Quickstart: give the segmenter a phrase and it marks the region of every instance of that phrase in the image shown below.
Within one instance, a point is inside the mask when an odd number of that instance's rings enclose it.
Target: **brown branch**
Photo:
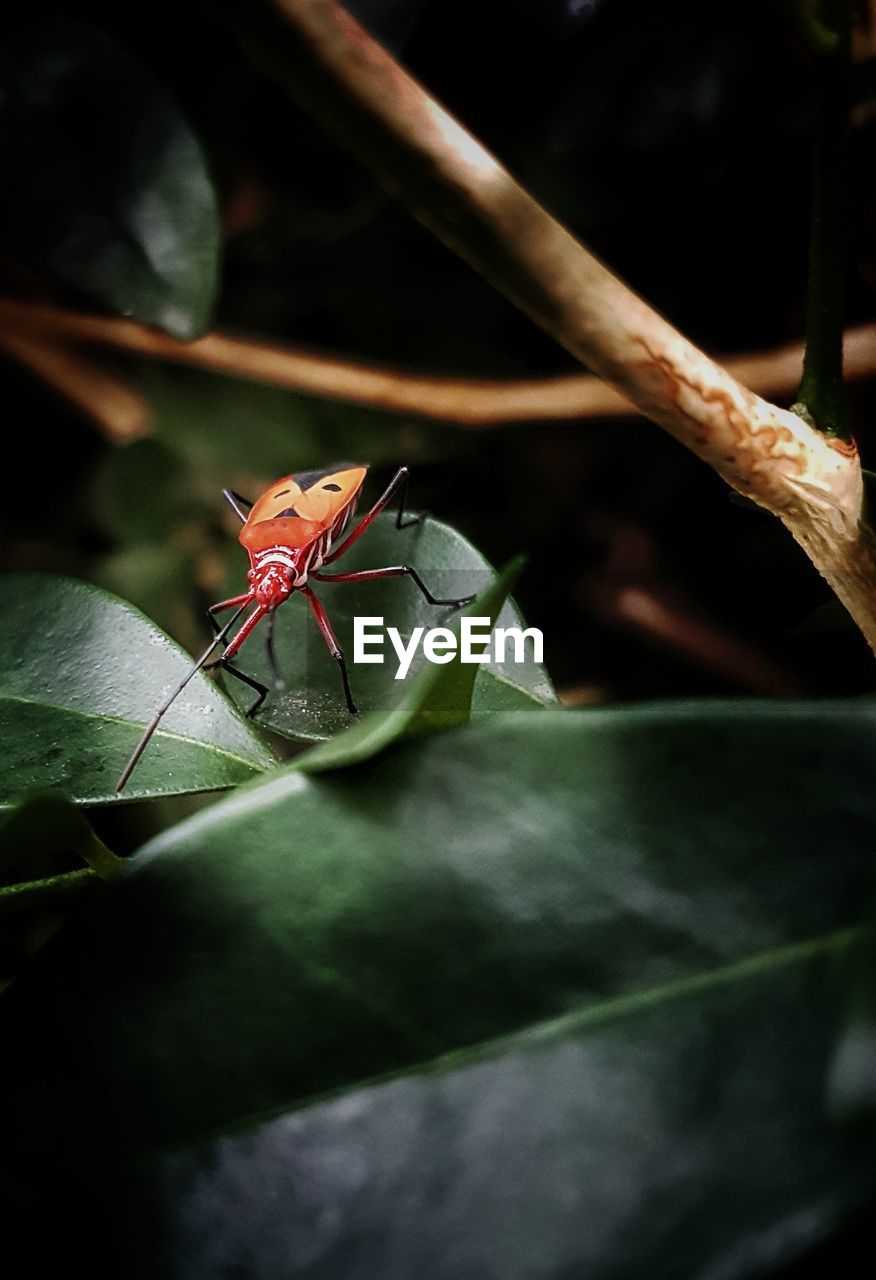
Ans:
[[[863,520],[863,479],[856,450],[829,440],[797,416],[759,398],[688,341],[570,235],[491,155],[399,66],[335,0],[264,0],[248,7],[241,37],[291,94],[332,132],[426,225],[575,356],[706,461],[733,486],[779,517],[832,586],[876,649],[876,539]],[[233,23],[239,6],[223,6]]]
[[[261,58],[268,59],[286,88],[338,135],[429,227],[578,358],[737,483],[745,484],[775,442],[775,431],[737,433],[729,419],[748,421],[758,409],[744,390],[688,342],[581,245],[514,180],[507,171],[392,59],[334,0],[274,0],[271,7],[283,16],[260,33],[256,23],[252,27]],[[262,12],[265,6],[254,6],[247,19]]]
[[[55,337],[33,332],[26,328],[8,327],[0,330],[0,349],[36,375],[98,427],[105,436],[116,442],[123,442],[146,434],[149,429],[150,410],[148,404],[121,379]]]
[[[627,398],[597,377],[582,373],[524,380],[459,378],[417,373],[406,370],[329,357],[300,348],[266,343],[217,332],[185,344],[163,333],[128,320],[71,312],[57,307],[0,299],[0,334],[29,332],[60,337],[66,341],[109,346],[118,350],[395,413],[407,413],[475,428],[544,420],[565,421],[629,415],[637,411]],[[799,383],[803,350],[801,344],[791,344],[774,350],[729,357],[724,364],[728,371],[758,393],[776,395],[792,394]],[[875,323],[848,330],[845,339],[845,365],[847,378],[862,378],[876,373],[876,327]]]

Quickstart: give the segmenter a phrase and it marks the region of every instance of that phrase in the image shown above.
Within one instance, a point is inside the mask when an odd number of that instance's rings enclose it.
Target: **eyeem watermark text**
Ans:
[[[450,629],[443,627],[428,628],[415,626],[406,643],[398,629],[384,626],[383,617],[355,616],[353,661],[358,664],[382,664],[387,656],[385,643],[387,636],[397,659],[396,680],[404,680],[420,647],[428,662],[443,664],[451,662],[458,653],[460,662],[471,664],[525,662],[528,656],[537,663],[543,662],[543,634],[538,628],[500,627],[492,628],[489,617],[466,617],[461,620],[459,637]],[[531,653],[527,656],[527,641],[531,642]]]

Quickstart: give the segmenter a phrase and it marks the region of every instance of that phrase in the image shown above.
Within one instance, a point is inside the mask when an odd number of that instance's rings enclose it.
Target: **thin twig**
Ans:
[[[321,355],[302,348],[267,343],[218,332],[187,343],[133,321],[67,311],[57,307],[0,299],[0,345],[9,331],[62,337],[67,342],[101,345],[152,358],[390,412],[410,414],[471,427],[490,427],[516,422],[573,421],[598,417],[627,416],[638,411],[625,396],[594,375],[577,374],[528,379],[461,378],[427,374]],[[725,368],[747,386],[761,394],[790,395],[799,385],[803,354],[802,344],[792,344],[772,350],[728,357]],[[848,330],[845,336],[846,378],[862,378],[876,374],[876,323]]]
[[[56,338],[15,327],[5,326],[0,331],[0,349],[35,374],[99,428],[104,435],[116,442],[123,442],[146,434],[149,428],[150,410],[147,402],[121,379]]]

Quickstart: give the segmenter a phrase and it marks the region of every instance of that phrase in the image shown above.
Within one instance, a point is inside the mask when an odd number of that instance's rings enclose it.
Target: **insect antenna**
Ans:
[[[154,714],[118,779],[115,788],[117,793],[123,789],[165,713],[194,676],[206,663],[218,644],[224,640],[243,612],[249,607],[252,600],[248,600],[237,609],[231,618],[216,634],[208,647]]]

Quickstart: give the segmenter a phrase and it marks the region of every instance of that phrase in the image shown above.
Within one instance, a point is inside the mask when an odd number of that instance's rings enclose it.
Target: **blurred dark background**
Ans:
[[[66,572],[101,584],[132,600],[191,649],[205,642],[204,608],[247,563],[219,494],[224,485],[253,495],[274,476],[345,457],[372,463],[371,495],[401,462],[414,469],[412,501],[459,527],[497,564],[523,549],[531,558],[517,597],[529,622],[543,628],[547,668],[569,704],[714,695],[826,696],[873,689],[872,657],[800,550],[773,519],[733,503],[723,482],[658,428],[636,416],[472,430],[323,401],[92,347],[76,349],[93,402],[101,371],[147,406],[150,433],[120,444],[7,343],[0,328],[7,475],[0,512],[3,568]],[[599,0],[348,0],[348,5],[567,224],[694,341],[719,354],[768,350],[803,337],[815,61],[794,18],[795,1]],[[0,215],[0,296],[94,312],[102,308],[80,278],[84,247],[48,241],[82,212],[99,228],[116,170],[148,165],[112,102],[86,92],[81,119],[51,113],[66,42],[56,23],[72,21],[111,40],[143,70],[133,77],[134,100],[162,85],[201,144],[216,191],[221,223],[221,281],[211,327],[428,373],[523,379],[576,370],[567,356],[417,224],[246,57],[210,5],[190,0],[52,5],[36,1],[0,16],[0,148],[7,180]],[[846,254],[848,325],[876,317],[876,16],[866,3],[856,32]],[[194,802],[185,800],[96,815],[97,827],[121,853]],[[850,383],[851,421],[866,464],[876,468],[876,379]],[[787,1276],[819,1275],[864,1247],[869,1218],[860,1219],[844,1243],[830,1242]]]
[[[401,461],[414,467],[413,501],[458,526],[496,563],[523,549],[532,559],[517,596],[529,621],[545,631],[547,668],[571,703],[715,694],[824,695],[871,689],[871,659],[809,564],[774,520],[731,503],[725,485],[655,426],[637,417],[471,430],[345,406],[88,348],[88,355],[148,401],[153,434],[123,446],[113,442],[20,360],[2,357],[8,474],[3,506],[2,567],[59,570],[102,583],[136,602],[190,647],[204,636],[203,611],[232,564],[246,568],[218,492],[224,484],[252,493],[275,475],[345,456],[373,463],[372,493]],[[708,5],[679,0],[351,0],[350,8],[562,218],[642,294],[698,343],[717,353],[765,350],[803,337],[814,63],[787,4],[754,0]],[[222,283],[212,324],[225,330],[425,372],[515,378],[574,371],[569,358],[423,229],[247,59],[209,6],[183,0],[136,7],[96,2],[16,7],[0,20],[7,48],[25,49],[45,23],[72,19],[106,33],[167,89],[205,150],[222,213]],[[847,241],[849,325],[873,319],[876,281],[876,113],[865,103],[875,47],[872,11],[863,9],[858,32]],[[94,299],[28,245],[34,187],[11,183],[0,222],[2,294],[94,311]],[[876,383],[862,378],[850,386],[852,422],[867,465]],[[101,179],[73,157],[63,179],[83,201]],[[20,144],[6,115],[0,142],[12,154]]]

